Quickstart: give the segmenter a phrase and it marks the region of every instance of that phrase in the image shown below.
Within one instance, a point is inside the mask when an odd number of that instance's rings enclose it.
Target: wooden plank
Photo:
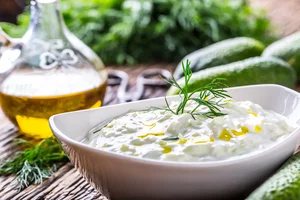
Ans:
[[[300,14],[300,1],[296,0],[249,0],[253,7],[264,8],[268,17],[271,21],[273,26],[278,34],[282,36],[284,36],[288,35],[297,31],[299,31],[300,27],[300,20],[299,22]]]
[[[20,199],[24,200],[39,199],[55,200],[66,199],[107,199],[91,187],[74,168],[71,163],[67,163],[62,167],[49,179],[40,185],[33,185],[21,191],[16,190],[16,182],[13,181],[14,177],[12,176],[0,176],[0,200],[13,199]],[[300,22],[298,19],[300,15],[298,11],[300,8],[300,2],[293,0],[250,0],[253,6],[256,6],[266,8],[268,16],[276,27],[280,30],[280,34],[283,36],[299,30],[300,28]],[[16,145],[13,145],[11,141],[19,135],[16,129],[4,116],[0,110],[0,159],[10,155],[16,151],[17,149]],[[115,69],[122,70],[130,74],[130,86],[128,90],[130,92],[134,92],[136,88],[134,87],[135,80],[139,73],[145,69],[152,68],[165,68],[172,71],[174,69],[174,65],[170,64],[161,65],[142,65],[135,67],[118,67],[114,66],[108,67],[108,70]],[[108,87],[104,103],[104,105],[116,104],[118,101],[116,94],[118,87],[114,86],[115,87]],[[166,93],[166,88],[160,87],[155,88],[147,87],[143,98],[150,98],[162,96]],[[296,89],[300,92],[300,86]]]

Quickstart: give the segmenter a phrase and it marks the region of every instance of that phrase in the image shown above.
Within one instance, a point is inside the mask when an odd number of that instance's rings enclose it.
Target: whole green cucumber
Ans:
[[[206,47],[193,52],[184,57],[182,61],[186,61],[188,58],[191,62],[190,68],[194,73],[203,69],[225,64],[241,60],[252,57],[259,56],[261,55],[264,49],[264,44],[252,38],[246,37],[236,37],[238,38],[229,39],[218,42]],[[176,80],[183,77],[183,73],[180,61],[173,75]]]
[[[297,153],[290,158],[276,173],[259,187],[252,193],[250,195],[246,200],[300,200],[300,153]]]
[[[245,60],[232,63],[202,70],[193,74],[189,82],[189,88],[190,92],[209,83],[216,78],[225,78],[226,80],[225,84],[231,87],[236,86],[248,85],[255,84],[279,84],[291,88],[295,88],[296,82],[296,73],[294,69],[287,63],[278,58],[268,57],[255,57],[253,58],[249,58]],[[172,86],[168,91],[166,95],[174,95],[179,93],[181,91],[177,88]],[[184,88],[185,86],[184,77],[177,81],[180,86]]]
[[[300,80],[300,32],[297,32],[286,37],[273,43],[266,48],[263,53],[263,56],[272,56],[280,58],[285,61],[289,63],[292,67],[294,67],[297,73],[298,80]]]

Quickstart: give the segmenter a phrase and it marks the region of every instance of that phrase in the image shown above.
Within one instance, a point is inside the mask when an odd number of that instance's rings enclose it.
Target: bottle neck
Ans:
[[[59,38],[63,38],[65,37],[64,33],[66,29],[66,28],[60,9],[60,1],[58,0],[31,0],[31,15],[30,24],[27,32],[23,37],[25,40],[31,38],[36,38],[44,40],[54,39]]]

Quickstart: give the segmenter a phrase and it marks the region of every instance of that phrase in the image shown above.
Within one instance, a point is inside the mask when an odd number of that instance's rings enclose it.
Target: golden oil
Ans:
[[[1,106],[4,113],[10,120],[13,123],[19,128],[20,132],[30,137],[37,138],[44,138],[52,136],[52,132],[48,124],[49,117],[55,114],[83,109],[99,107],[102,105],[103,100],[106,89],[106,76],[100,76],[98,71],[86,69],[76,70],[66,73],[60,70],[55,70],[50,72],[36,73],[28,72],[20,70],[13,72],[13,74],[4,81],[1,87],[0,98]]]

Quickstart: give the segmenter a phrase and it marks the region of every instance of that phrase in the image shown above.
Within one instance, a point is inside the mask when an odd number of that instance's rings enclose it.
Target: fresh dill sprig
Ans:
[[[173,76],[171,80],[169,80],[162,78],[172,86],[177,88],[180,90],[179,95],[181,100],[178,106],[175,111],[171,109],[167,99],[165,96],[165,101],[167,106],[167,110],[171,111],[174,114],[178,115],[184,113],[185,107],[189,101],[193,101],[197,103],[197,105],[192,111],[188,112],[195,120],[195,115],[201,115],[206,117],[211,118],[224,115],[221,111],[222,103],[222,99],[227,98],[232,98],[227,93],[227,91],[223,88],[228,87],[222,82],[227,79],[220,78],[216,78],[210,83],[202,87],[196,89],[190,92],[189,86],[189,82],[192,76],[192,72],[190,69],[190,64],[189,60],[186,60],[186,63],[182,62],[182,66],[184,75],[184,83],[186,84],[182,88],[179,83],[175,79]],[[197,109],[201,106],[206,106],[210,111],[203,113],[196,113]]]
[[[22,139],[16,139],[15,142],[20,145],[24,148],[22,151],[18,151],[11,159],[5,160],[0,161],[0,175],[7,175],[16,174],[15,180],[19,183],[18,188],[20,190],[27,187],[32,184],[39,184],[43,182],[43,180],[49,178],[57,169],[60,165],[64,163],[68,160],[66,155],[62,149],[59,143],[52,137],[44,139],[36,145],[32,142]]]
[[[161,139],[165,141],[170,141],[179,140],[179,137],[175,136],[171,136]]]

